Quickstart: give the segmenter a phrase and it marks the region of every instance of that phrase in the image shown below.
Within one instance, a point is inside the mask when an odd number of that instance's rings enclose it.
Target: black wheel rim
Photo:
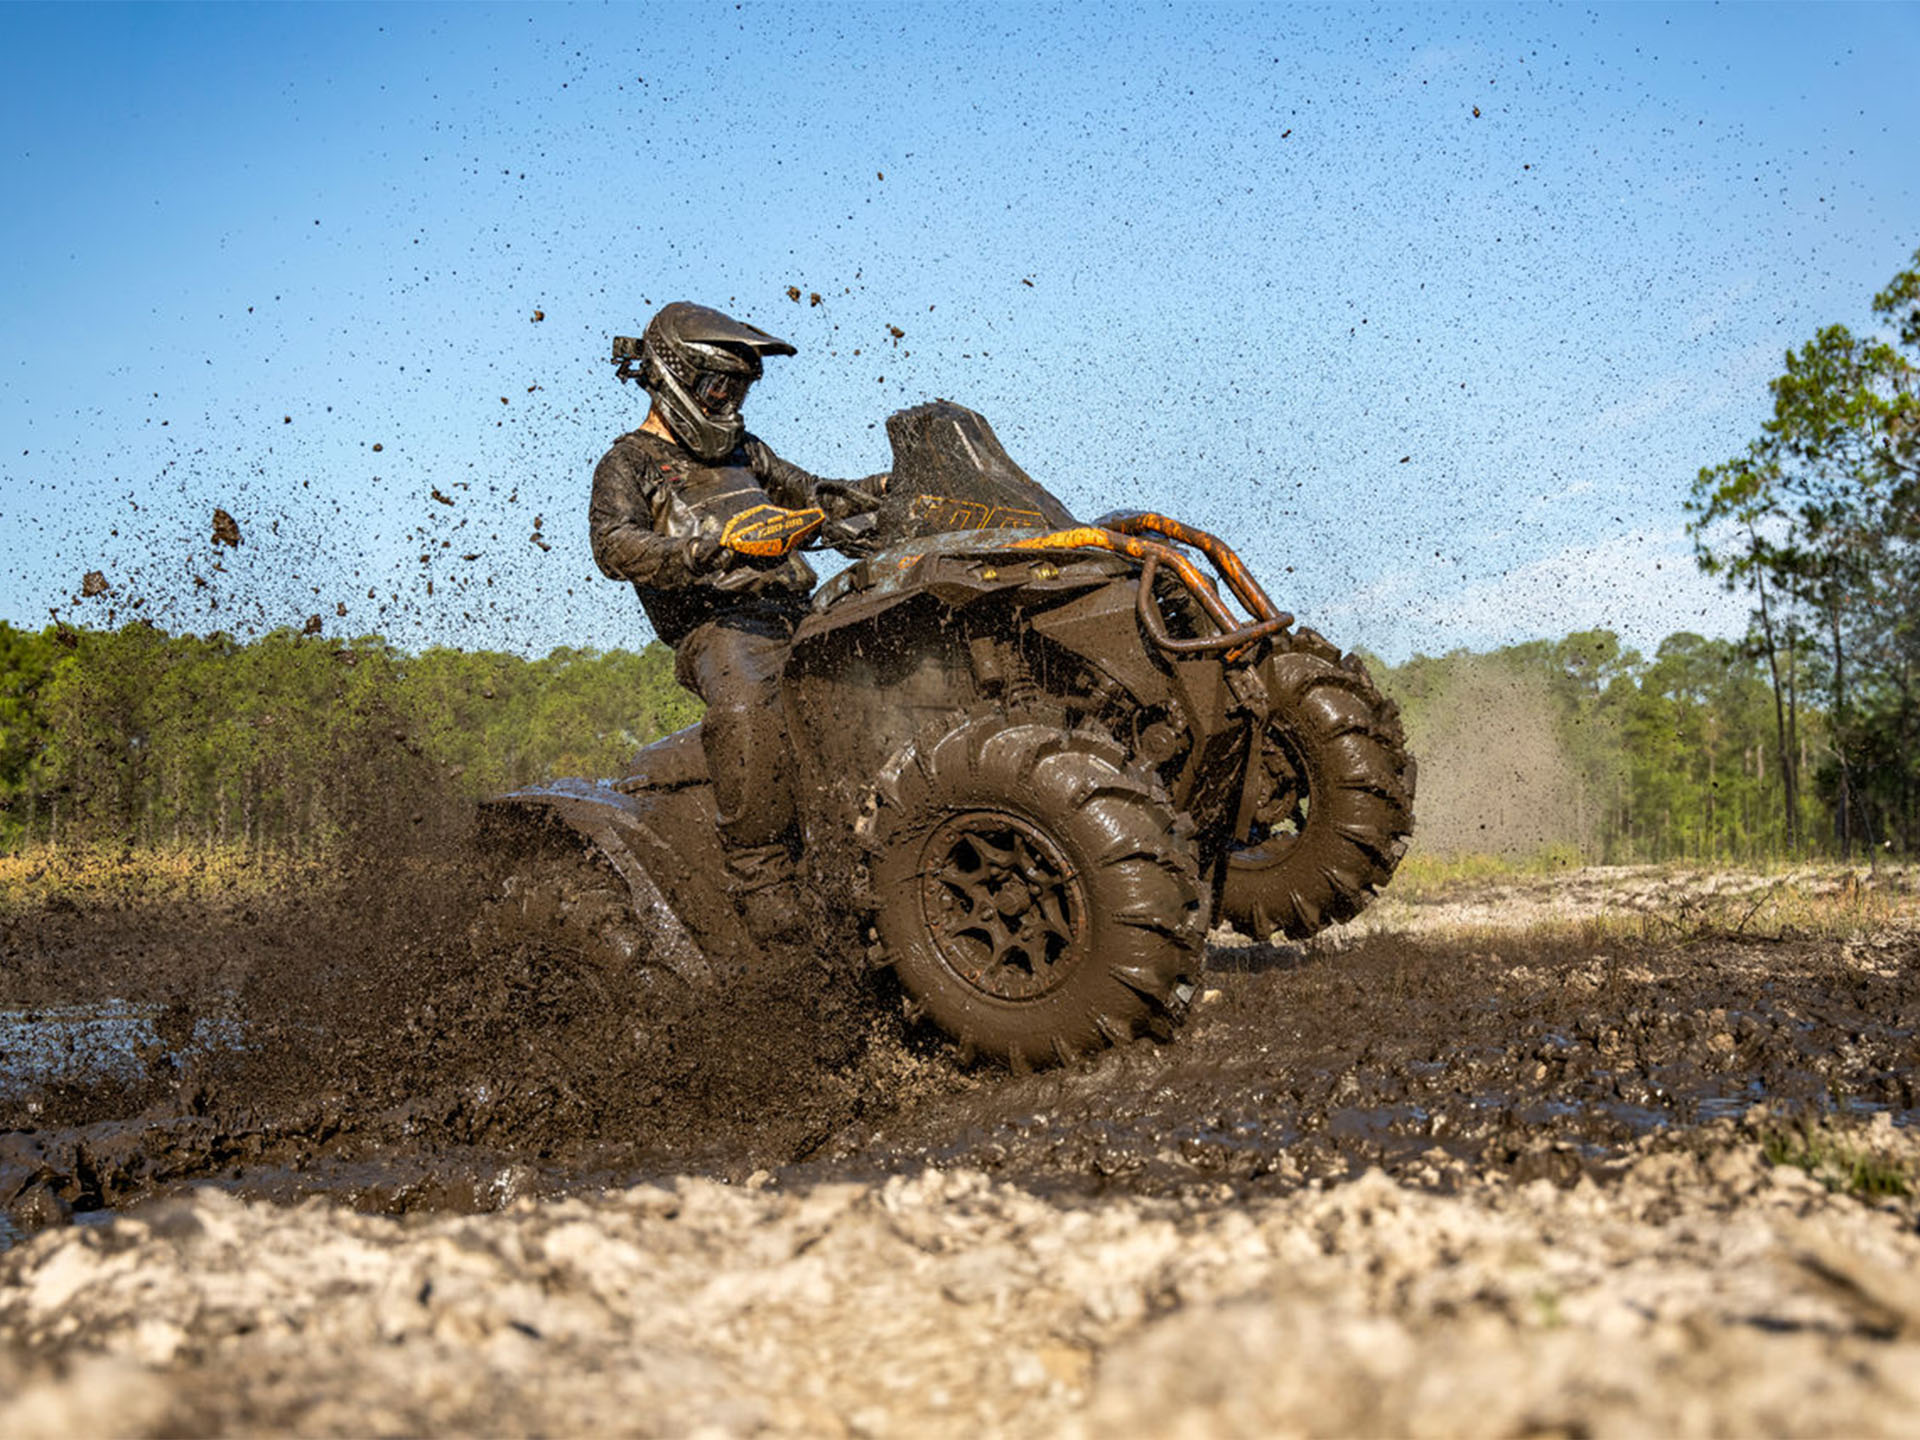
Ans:
[[[1033,1000],[1063,985],[1083,957],[1086,909],[1083,881],[1061,850],[1039,827],[1009,813],[974,811],[950,817],[930,835],[921,855],[920,887],[923,922],[942,961],[953,974],[987,996],[1006,1001]]]

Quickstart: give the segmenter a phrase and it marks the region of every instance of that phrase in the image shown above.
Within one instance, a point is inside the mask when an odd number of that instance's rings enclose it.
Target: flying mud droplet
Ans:
[[[888,329],[889,333],[896,345],[900,339],[904,338],[905,334],[904,330],[897,326],[889,324]]]
[[[95,597],[105,593],[110,588],[103,572],[96,570],[87,572],[83,577],[81,592],[84,597]]]
[[[431,498],[438,503],[451,507],[455,503],[453,499],[442,492],[435,486],[431,491]]]
[[[819,307],[823,302],[823,296],[818,292],[809,292],[809,307]]]
[[[343,601],[336,601],[335,613],[337,617],[345,617],[347,614],[347,607]]]
[[[502,406],[510,404],[508,397],[503,396],[498,398]]]
[[[1482,113],[1478,106],[1472,107],[1472,118],[1481,118]]]
[[[550,552],[553,547],[537,531],[529,537],[531,543],[538,547],[544,552]]]
[[[302,635],[317,635],[321,633],[323,624],[321,616],[316,613],[308,617],[302,628]]]
[[[543,310],[536,309],[532,312],[531,319],[531,323],[538,323],[543,322],[545,318]]]
[[[797,303],[801,297],[801,290],[796,286],[788,286],[785,292],[790,301]]]
[[[376,441],[371,448],[374,454],[383,452],[384,447],[382,443]]]
[[[214,508],[212,519],[212,540],[215,545],[223,544],[233,548],[238,548],[242,542],[240,530],[234,517],[222,508]]]

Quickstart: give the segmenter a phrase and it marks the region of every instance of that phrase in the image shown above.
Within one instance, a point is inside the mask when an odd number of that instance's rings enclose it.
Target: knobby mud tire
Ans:
[[[591,846],[560,830],[531,833],[492,850],[485,858],[486,884],[469,937],[477,952],[518,952],[522,962],[516,969],[526,999],[545,1005],[563,1000],[570,1008],[621,1007],[641,1026],[668,1022],[694,1003],[701,979],[665,964],[633,907],[630,889],[612,865]]]
[[[1299,940],[1358,915],[1393,874],[1410,837],[1417,766],[1407,751],[1397,707],[1377,690],[1363,664],[1322,641],[1311,650],[1276,657],[1261,668],[1275,706],[1263,743],[1293,771],[1302,795],[1293,812],[1293,830],[1250,835],[1228,854],[1220,905],[1222,917],[1243,933],[1263,942],[1277,932]]]
[[[870,853],[876,968],[891,969],[905,995],[908,1018],[928,1021],[953,1040],[963,1061],[987,1055],[1019,1070],[1068,1061],[1151,1029],[1165,1033],[1180,1019],[1200,966],[1208,913],[1190,828],[1153,781],[1127,768],[1125,752],[1107,736],[988,713],[910,743],[884,768],[863,830]]]

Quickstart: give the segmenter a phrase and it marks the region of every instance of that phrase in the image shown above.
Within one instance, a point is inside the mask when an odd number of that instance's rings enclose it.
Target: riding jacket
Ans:
[[[637,429],[618,438],[595,469],[589,512],[592,551],[602,574],[631,582],[659,639],[674,647],[695,627],[735,607],[756,602],[799,612],[818,580],[814,570],[797,551],[784,557],[754,558],[719,546],[719,535],[730,518],[759,504],[795,509],[821,506],[833,521],[845,522],[868,509],[844,484],[822,480],[780,458],[763,442],[749,433],[726,459],[709,465],[672,440]],[[853,487],[869,486],[885,477],[853,483]]]

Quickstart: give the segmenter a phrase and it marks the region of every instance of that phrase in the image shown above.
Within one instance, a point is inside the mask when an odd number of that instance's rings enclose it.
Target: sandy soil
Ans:
[[[1272,1200],[1058,1202],[966,1169],[860,1183],[758,1188],[693,1179],[412,1223],[355,1215],[318,1201],[290,1210],[205,1189],[98,1228],[60,1230],[0,1260],[0,1329],[10,1344],[0,1430],[12,1435],[181,1432],[1172,1435],[1911,1434],[1920,1406],[1920,1240],[1910,1202],[1869,1207],[1777,1164],[1725,1126],[1701,1152],[1647,1154],[1607,1184],[1471,1178],[1452,1195],[1397,1183],[1379,1172]],[[1911,1141],[1886,1129],[1873,1140],[1912,1159]]]

